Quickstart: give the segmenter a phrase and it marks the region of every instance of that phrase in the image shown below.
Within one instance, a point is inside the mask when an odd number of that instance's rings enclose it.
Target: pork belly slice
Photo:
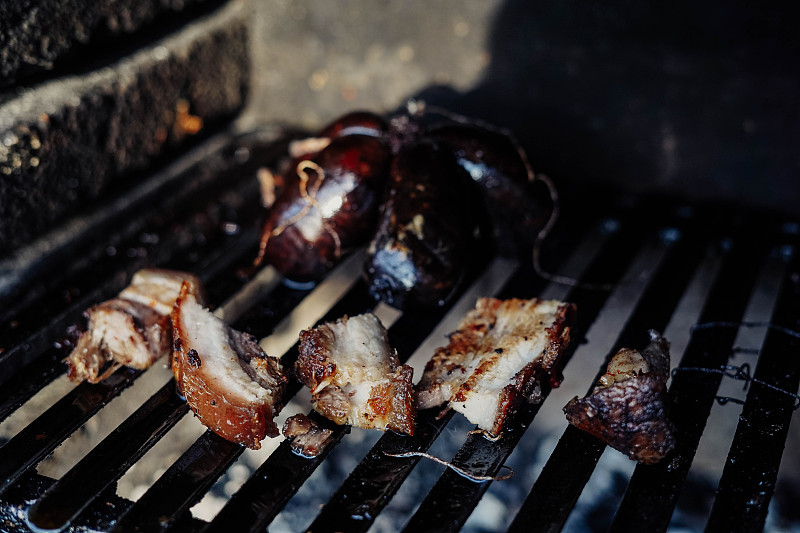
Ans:
[[[396,353],[389,345],[386,330],[375,315],[368,313],[359,316],[347,317],[301,332],[298,358],[295,368],[298,379],[311,389],[313,406],[316,411],[338,424],[348,424],[362,428],[383,430],[388,429],[413,436],[415,408],[412,380],[414,370],[409,366],[400,364]]]
[[[642,352],[624,348],[612,357],[606,371],[590,394],[583,398],[573,398],[564,408],[568,421],[575,426],[599,438],[607,444],[643,464],[654,464],[664,458],[674,447],[674,428],[667,415],[667,398],[666,383],[670,367],[669,344],[659,333],[650,330],[651,341]]]
[[[569,342],[570,326],[575,310],[575,305],[553,300],[538,300],[479,298],[475,308],[462,319],[446,347],[438,348],[427,365],[417,389],[419,410],[444,405],[463,414],[480,428],[495,435],[500,433],[507,417],[520,401],[539,402],[542,398],[542,381],[547,380],[552,385],[557,385],[561,368],[560,357]]]
[[[189,282],[190,286],[189,290],[201,304],[205,302],[205,292],[201,282],[196,276],[185,272],[163,269],[142,269],[135,273],[129,286],[119,293],[119,298],[145,305],[162,315],[169,316],[184,282]]]
[[[173,342],[172,369],[180,391],[193,411],[204,425],[225,439],[257,450],[266,435],[273,437],[278,435],[278,429],[273,419],[279,411],[287,380],[277,359],[267,356],[252,335],[234,330],[202,306],[190,291],[188,283],[184,283],[172,312]]]
[[[191,292],[198,298],[203,299],[203,289],[197,276],[183,272],[158,269],[144,269],[135,273],[129,285],[115,298],[94,306],[87,311],[88,329],[80,337],[73,351],[67,358],[69,378],[75,381],[86,381],[97,383],[110,375],[122,365],[144,370],[151,366],[155,361],[169,353],[171,345],[170,313],[184,281],[189,283]]]
[[[318,424],[303,414],[298,414],[287,419],[283,427],[283,435],[290,440],[290,446],[293,452],[302,456],[311,458],[319,455],[328,443],[333,432],[329,429],[320,428]]]

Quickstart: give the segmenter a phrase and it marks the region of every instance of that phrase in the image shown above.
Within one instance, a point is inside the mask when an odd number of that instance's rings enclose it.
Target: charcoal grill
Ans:
[[[211,519],[198,519],[189,511],[233,465],[244,449],[205,431],[136,501],[116,495],[115,482],[189,412],[171,380],[145,401],[58,480],[37,473],[37,465],[125,389],[137,386],[141,371],[123,368],[101,384],[75,386],[0,447],[0,531],[27,531],[32,527],[78,531],[263,531],[324,467],[344,469],[340,485],[321,507],[307,506],[302,527],[312,531],[365,531],[371,528],[411,531],[456,531],[462,529],[487,493],[509,484],[522,495],[496,527],[510,531],[558,531],[568,524],[607,447],[573,427],[536,422],[560,416],[564,390],[586,391],[619,346],[644,346],[649,328],[664,331],[673,343],[673,375],[670,387],[672,417],[677,429],[677,449],[659,465],[629,467],[624,489],[596,522],[616,531],[664,531],[671,523],[714,403],[742,410],[718,484],[702,496],[714,500],[706,521],[709,530],[761,530],[765,525],[800,381],[800,339],[786,332],[767,328],[744,366],[735,324],[754,316],[790,330],[800,330],[800,272],[797,223],[781,217],[649,197],[633,199],[587,191],[566,196],[561,220],[542,251],[544,267],[595,284],[611,284],[610,291],[551,283],[534,272],[528,259],[487,258],[476,266],[462,293],[440,311],[402,313],[381,305],[376,311],[390,326],[389,335],[401,358],[419,367],[478,296],[561,298],[578,304],[578,315],[560,389],[545,390],[545,402],[516,410],[497,442],[471,433],[459,415],[420,412],[415,437],[373,432],[361,448],[347,444],[357,432],[309,415],[334,432],[332,441],[318,458],[310,459],[295,455],[281,442]],[[263,339],[289,367],[297,354],[292,342],[299,327],[375,308],[361,279],[358,252],[315,288],[284,283],[268,269],[249,282],[242,278],[257,249],[260,211],[255,172],[282,152],[284,133],[266,130],[242,135],[224,132],[144,182],[3,262],[0,315],[0,419],[4,420],[64,373],[65,335],[87,306],[118,293],[135,270],[147,264],[195,271],[208,286],[209,299],[233,325]],[[518,470],[512,481],[476,482],[419,458],[386,455],[432,451],[475,475],[496,476],[508,461]],[[549,439],[555,443],[537,468],[529,446]],[[412,479],[430,479],[422,490],[405,490]],[[736,398],[724,391],[732,376],[739,379]],[[346,450],[353,467],[345,466],[336,449]],[[777,287],[766,298],[756,298],[766,287]],[[287,399],[302,390],[293,380]],[[714,322],[718,326],[692,329],[692,324]]]

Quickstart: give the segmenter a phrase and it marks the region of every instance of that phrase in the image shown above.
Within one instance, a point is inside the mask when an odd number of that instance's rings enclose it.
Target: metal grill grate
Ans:
[[[258,238],[255,170],[281,150],[257,135],[216,139],[150,181],[147,188],[122,193],[116,203],[88,217],[86,227],[70,228],[20,276],[12,258],[5,261],[0,364],[0,420],[4,420],[63,372],[64,349],[54,345],[87,306],[119,292],[133,271],[146,264],[193,270],[207,284],[210,300],[235,326],[259,337],[290,338],[283,361],[290,366],[296,357],[295,340],[302,309],[316,321],[360,313],[375,308],[359,275],[359,255],[353,256],[315,289],[285,286],[268,270],[245,286],[237,274],[251,262]],[[579,306],[565,373],[587,388],[605,365],[601,358],[623,346],[643,346],[648,329],[667,330],[697,289],[700,274],[712,272],[699,308],[689,310],[698,322],[742,322],[766,263],[776,265],[783,278],[770,321],[796,331],[800,322],[800,279],[797,226],[764,216],[737,215],[714,209],[694,209],[644,198],[633,202],[598,201],[594,194],[591,202],[569,201],[557,231],[544,252],[550,266],[592,282],[613,282],[611,292],[551,285],[533,273],[528,262],[489,258],[472,272],[472,282],[451,306],[431,312],[404,313],[378,308],[391,322],[390,341],[404,361],[423,363],[478,296],[562,298]],[[114,483],[189,411],[170,380],[57,481],[36,473],[36,465],[122,391],[135,385],[141,372],[123,368],[101,385],[78,384],[0,448],[0,530],[25,531],[29,511],[40,525],[77,531],[253,531],[265,529],[351,430],[309,414],[335,434],[322,455],[311,460],[295,456],[282,442],[209,522],[192,517],[189,510],[229,468],[244,450],[206,431],[135,502],[116,496]],[[763,529],[796,398],[752,381],[707,525],[711,530]],[[719,373],[676,371],[670,389],[673,421],[677,427],[677,450],[661,464],[636,467],[616,512],[608,510],[612,530],[658,531],[668,528],[723,378]],[[415,437],[382,434],[321,509],[308,509],[306,528],[315,531],[365,531],[372,527],[421,459],[388,457],[386,453],[430,450],[455,416],[421,411]],[[563,529],[606,448],[600,441],[568,426],[534,480],[519,476],[513,481],[527,497],[507,527],[511,531]],[[414,511],[393,529],[411,531],[456,531],[462,528],[490,487],[445,470],[427,493],[419,494]],[[466,433],[451,462],[477,475],[496,475],[515,449],[536,437],[536,415],[552,401],[518,410],[497,442]],[[798,390],[798,338],[772,329],[766,335],[753,377],[790,393]],[[682,354],[673,352],[673,366],[715,368],[728,363],[735,346],[737,327],[693,329]],[[575,351],[595,352],[589,369],[575,369]],[[287,391],[287,400],[301,389],[295,380]]]

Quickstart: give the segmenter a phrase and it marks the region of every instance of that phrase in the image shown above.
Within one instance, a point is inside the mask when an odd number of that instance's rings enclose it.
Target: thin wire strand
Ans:
[[[510,479],[514,474],[514,470],[503,464],[501,468],[509,469],[509,473],[498,476],[492,476],[476,475],[469,472],[446,461],[424,452],[413,452],[407,452],[395,454],[386,452],[383,452],[386,456],[398,458],[419,457],[426,458],[450,468],[461,476],[476,482],[499,481]]]
[[[792,397],[795,401],[794,410],[800,409],[800,395],[780,388],[772,384],[751,376],[749,363],[744,363],[738,366],[730,365],[723,365],[718,368],[686,367],[677,367],[672,372],[672,376],[681,371],[690,371],[722,375],[733,379],[745,381],[744,390],[747,390],[750,383],[755,383],[772,390]],[[746,321],[742,322],[724,321],[713,321],[695,324],[691,328],[691,332],[716,328],[765,328],[782,333],[800,339],[800,332],[765,321]],[[729,402],[743,404],[742,400],[730,397],[716,396],[715,398],[721,406]],[[738,348],[734,348],[733,353],[746,353],[758,355],[761,350]]]
[[[718,368],[688,367],[678,367],[672,370],[672,376],[674,377],[676,373],[686,371],[720,375],[745,382],[744,387],[745,391],[752,382],[772,390],[786,395],[792,397],[795,401],[793,408],[796,411],[800,406],[800,395],[790,391],[785,390],[750,375],[750,366],[747,362],[739,366],[727,365],[723,365]],[[740,403],[739,399],[718,396],[716,400],[722,404],[729,402]],[[724,401],[720,402],[721,397]]]
[[[551,273],[545,270],[540,264],[541,249],[545,240],[549,235],[558,220],[560,213],[560,202],[558,193],[552,181],[546,175],[540,174],[536,178],[547,187],[553,204],[553,208],[550,216],[546,224],[538,233],[533,245],[532,258],[532,262],[534,270],[539,276],[549,281],[572,287],[589,290],[597,290],[608,291],[613,288],[613,284],[607,283],[591,283],[583,282],[575,278]]]
[[[731,327],[735,328],[744,327],[753,328],[760,327],[764,327],[772,330],[781,332],[800,339],[800,332],[765,321],[747,322],[735,322],[714,321],[710,322],[696,324],[692,326],[691,331],[705,329],[709,329],[717,327]]]
[[[341,239],[334,229],[324,218],[318,202],[316,196],[326,176],[323,168],[312,160],[304,160],[297,163],[296,172],[299,178],[298,187],[300,195],[306,202],[297,213],[262,236],[259,246],[259,252],[252,265],[258,267],[264,259],[269,241],[272,237],[277,237],[308,214],[313,206],[320,214],[323,229],[332,237],[335,246],[334,259],[341,257]],[[317,180],[312,184],[310,192],[307,186],[310,180],[309,169],[317,174]]]
[[[317,174],[318,178],[314,184],[310,194],[304,194],[301,188],[301,193],[308,203],[308,205],[316,208],[319,214],[322,226],[331,237],[335,244],[334,259],[339,259],[341,256],[341,241],[339,236],[323,215],[321,207],[317,201],[316,197],[323,182],[326,177],[324,170],[320,165],[310,160],[299,162],[297,169],[297,173],[305,178],[306,184],[310,178],[308,177],[307,170],[311,169]]]

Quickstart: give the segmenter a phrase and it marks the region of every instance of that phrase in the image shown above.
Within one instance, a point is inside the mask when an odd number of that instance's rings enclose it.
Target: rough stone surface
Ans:
[[[111,35],[135,32],[162,14],[180,11],[186,6],[204,0],[0,0],[0,87],[8,86],[17,81],[24,75],[52,68],[56,61],[100,35]]]
[[[279,121],[313,128],[350,109],[365,108],[380,112],[397,107],[407,98],[431,84],[448,84],[459,90],[466,90],[477,84],[490,61],[487,43],[492,19],[501,2],[497,0],[485,1],[446,0],[427,2],[348,0],[332,2],[324,0],[249,0],[253,12],[251,39],[254,65],[253,94],[260,96],[251,100],[247,111],[265,121]]]
[[[97,197],[110,186],[124,186],[134,171],[146,168],[154,159],[209,125],[232,116],[240,109],[246,97],[249,78],[246,21],[241,3],[234,2],[192,23],[176,33],[112,64],[84,75],[64,77],[18,93],[0,105],[0,256],[51,227],[54,222]]]

